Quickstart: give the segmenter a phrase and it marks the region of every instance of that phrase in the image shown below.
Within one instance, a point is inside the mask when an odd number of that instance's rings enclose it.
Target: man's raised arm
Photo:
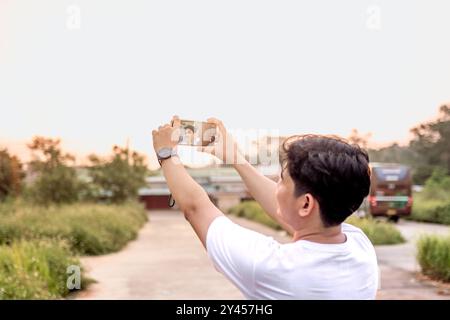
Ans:
[[[220,120],[211,117],[208,122],[217,124],[220,135],[218,143],[214,146],[202,148],[202,151],[209,153],[216,156],[225,163],[232,163],[244,182],[249,192],[253,197],[261,206],[267,214],[280,224],[282,228],[291,234],[295,231],[287,224],[283,221],[277,213],[277,204],[276,193],[277,183],[266,177],[250,164],[240,152],[237,144],[229,133],[227,133],[226,128]]]
[[[178,158],[179,157],[171,157],[165,160],[162,160],[161,165],[168,186],[172,194],[180,209],[192,226],[194,230],[206,249],[206,235],[209,227],[212,221],[223,214],[210,200],[206,192],[188,173]],[[178,117],[173,117],[173,127],[169,124],[162,126],[152,132],[153,138],[153,145],[156,153],[163,149],[173,149],[177,146],[179,134],[179,121]]]

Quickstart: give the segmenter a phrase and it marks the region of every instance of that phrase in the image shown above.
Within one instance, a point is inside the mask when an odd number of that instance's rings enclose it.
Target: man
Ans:
[[[369,192],[370,174],[368,154],[355,145],[351,145],[338,138],[315,135],[294,136],[284,141],[280,154],[282,173],[277,184],[260,173],[246,161],[222,123],[216,119],[209,119],[208,122],[215,123],[219,130],[217,145],[203,149],[227,163],[233,163],[251,194],[267,213],[293,236],[292,243],[281,244],[271,238],[239,226],[226,217],[210,200],[205,190],[191,178],[176,156],[176,147],[180,122],[177,116],[172,119],[173,126],[166,124],[153,131],[153,143],[169,187],[177,203],[199,238],[216,268],[238,287],[247,299],[375,299],[378,282],[378,272],[376,256],[373,246],[361,230],[342,222],[356,210]]]
[[[181,133],[182,139],[180,143],[187,145],[194,145],[195,139],[195,130],[194,126],[190,125],[188,125],[183,128],[184,129],[182,135]]]

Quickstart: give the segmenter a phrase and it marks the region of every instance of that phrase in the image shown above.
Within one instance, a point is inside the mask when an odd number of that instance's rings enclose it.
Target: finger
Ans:
[[[219,120],[213,117],[210,118],[208,118],[207,121],[209,123],[217,123],[218,121]]]
[[[182,138],[179,133],[178,131],[180,130],[173,130],[171,135],[171,139],[173,142],[180,143]]]
[[[162,129],[163,127],[164,126],[159,126],[158,129],[158,131]]]
[[[222,124],[222,123],[219,119],[212,117],[213,118],[208,118],[207,121],[208,123],[212,123],[218,125]]]
[[[216,118],[212,117],[213,118],[208,118],[207,121],[209,123],[215,124],[219,129],[220,131],[224,131],[225,132],[226,130],[224,125],[222,121]]]
[[[174,115],[172,119],[172,126],[175,127],[179,127],[180,125],[180,120],[178,116],[176,115]]]
[[[153,130],[152,133],[153,137],[154,136],[156,135],[158,131],[157,130]]]

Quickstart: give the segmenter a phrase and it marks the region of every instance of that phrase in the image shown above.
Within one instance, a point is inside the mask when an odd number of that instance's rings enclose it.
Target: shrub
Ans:
[[[431,176],[425,183],[423,194],[427,199],[430,199],[446,201],[450,201],[450,177],[447,173],[445,169],[438,168],[433,171]]]
[[[397,244],[405,242],[405,240],[401,234],[395,226],[389,223],[380,220],[376,220],[372,218],[359,218],[352,215],[345,222],[353,225],[361,229],[365,233],[372,243],[374,245],[380,245]]]
[[[5,198],[18,195],[21,189],[22,182],[21,182],[24,175],[22,168],[22,165],[18,158],[9,154],[9,152],[5,149],[0,149],[0,201],[3,201]]]
[[[130,240],[135,238],[139,229],[148,218],[142,205],[135,203],[129,203],[118,205],[81,204],[44,207],[29,204],[17,200],[0,204],[0,299],[53,299],[62,298],[70,292],[67,286],[67,267],[71,265],[80,266],[79,262],[75,255],[80,254],[96,255],[119,250]],[[91,280],[82,278],[82,286],[87,285]]]
[[[139,229],[147,219],[146,212],[141,204],[131,202],[120,205],[81,204],[45,207],[34,206],[20,202],[8,213],[0,204],[0,244],[10,244],[18,240],[47,239],[61,239],[66,241],[71,249],[78,254],[93,255],[99,255],[119,250],[129,241],[136,237]]]
[[[445,237],[433,235],[424,235],[417,241],[417,259],[424,274],[436,279],[448,282],[450,281],[450,235]]]
[[[412,214],[409,218],[413,220],[427,222],[437,223],[450,225],[450,176],[447,175],[445,170],[439,168],[434,170],[432,175],[426,182],[423,191],[420,193],[415,193],[412,211]]]
[[[235,215],[239,217],[247,218],[247,219],[255,221],[277,230],[282,230],[281,226],[269,216],[266,214],[259,204],[255,201],[245,201],[233,207],[229,211],[229,213]]]
[[[421,194],[415,194],[414,199],[412,210],[412,214],[408,219],[419,221],[435,223],[444,224],[450,225],[450,201],[439,200],[435,199],[430,199],[425,196]]]
[[[67,287],[67,268],[72,265],[80,266],[80,262],[70,251],[67,245],[62,242],[61,241],[45,241],[33,242],[19,241],[9,246],[0,246],[0,299],[57,299],[66,296],[70,291]],[[81,284],[83,288],[90,280],[81,278]]]
[[[146,185],[146,178],[149,172],[145,163],[143,156],[136,152],[132,152],[127,148],[121,148],[116,145],[113,149],[113,155],[107,159],[103,159],[91,154],[90,159],[92,165],[89,169],[95,187],[97,187],[97,194],[93,193],[93,197],[101,198],[103,192],[103,197],[114,203],[121,203],[131,199],[135,199],[138,195],[139,188]]]
[[[72,203],[79,200],[79,195],[82,189],[82,185],[77,176],[75,169],[64,165],[58,165],[54,167],[46,170],[39,173],[39,176],[33,184],[28,189],[28,194],[31,199],[38,204],[48,205],[53,203],[57,204]]]
[[[37,176],[27,191],[28,196],[36,203],[46,205],[54,203],[59,204],[68,203],[72,203],[78,200],[82,185],[73,166],[75,158],[69,154],[64,154],[61,149],[60,140],[41,137],[35,137],[32,142],[28,146],[34,155],[34,160],[30,162],[30,169]]]

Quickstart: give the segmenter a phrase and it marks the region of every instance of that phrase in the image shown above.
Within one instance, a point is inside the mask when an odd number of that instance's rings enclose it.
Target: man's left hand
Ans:
[[[156,153],[160,150],[164,148],[170,148],[172,149],[178,145],[180,134],[180,120],[178,116],[173,116],[171,123],[165,124],[159,127],[158,130],[152,130],[153,142],[153,146]]]

